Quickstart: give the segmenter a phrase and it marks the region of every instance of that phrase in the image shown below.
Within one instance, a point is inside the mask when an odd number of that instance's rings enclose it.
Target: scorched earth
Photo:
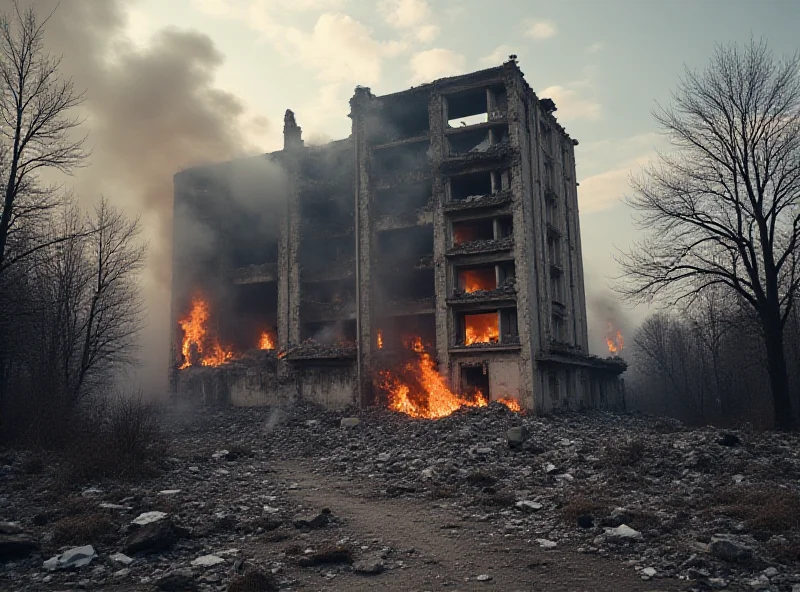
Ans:
[[[196,409],[170,412],[162,421],[172,440],[159,474],[138,483],[100,482],[64,487],[55,461],[34,472],[26,455],[6,450],[0,465],[0,588],[12,590],[55,590],[78,589],[130,591],[181,590],[546,590],[550,591],[639,590],[800,590],[800,514],[798,437],[785,435],[686,429],[677,422],[597,413],[537,418],[517,414],[494,402],[485,407],[466,408],[439,420],[418,420],[386,410],[367,410],[351,416],[299,406],[288,409]],[[74,560],[86,566],[63,569]]]

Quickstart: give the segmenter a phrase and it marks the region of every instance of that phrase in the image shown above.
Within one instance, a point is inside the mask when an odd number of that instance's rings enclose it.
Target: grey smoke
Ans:
[[[587,294],[587,309],[590,352],[604,357],[608,355],[608,351],[605,340],[609,332],[609,323],[614,331],[620,330],[625,340],[625,346],[622,357],[630,361],[630,352],[633,345],[633,337],[636,326],[631,310],[626,310],[620,302],[619,297],[610,291],[594,291]]]
[[[246,125],[267,126],[263,118],[248,122],[241,99],[214,87],[214,75],[224,59],[208,36],[197,32],[174,29],[160,30],[145,49],[139,49],[124,37],[125,9],[138,0],[67,0],[20,0],[23,9],[32,4],[41,18],[56,9],[47,26],[46,44],[51,52],[63,56],[62,73],[73,78],[77,89],[86,89],[86,101],[82,108],[93,153],[89,165],[66,183],[88,204],[104,193],[114,204],[134,214],[140,214],[150,239],[150,265],[143,283],[148,310],[147,325],[142,336],[141,358],[143,365],[135,379],[146,392],[162,394],[166,391],[169,332],[169,314],[171,265],[172,175],[182,169],[204,163],[222,161],[255,151],[246,142],[242,132]],[[8,14],[13,8],[13,0],[0,0],[0,8]]]

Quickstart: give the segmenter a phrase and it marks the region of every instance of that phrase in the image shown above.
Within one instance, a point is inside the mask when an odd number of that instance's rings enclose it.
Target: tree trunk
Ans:
[[[783,342],[783,332],[779,318],[772,318],[771,314],[768,318],[763,319],[764,334],[766,350],[768,371],[772,396],[775,428],[784,431],[795,429],[796,423],[792,410],[789,382]]]

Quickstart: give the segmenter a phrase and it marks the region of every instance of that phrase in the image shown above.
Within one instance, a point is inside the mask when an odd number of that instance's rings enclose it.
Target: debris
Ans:
[[[204,555],[197,558],[192,561],[190,565],[197,567],[211,567],[227,561],[223,558],[212,554],[207,554],[209,555]]]
[[[542,504],[537,502],[526,500],[523,500],[516,502],[515,507],[520,510],[527,512],[535,512],[541,510],[543,506]]]
[[[753,555],[752,549],[730,538],[718,536],[719,537],[713,537],[709,545],[709,552],[714,556],[725,561],[734,562],[746,562],[752,559]]]
[[[184,569],[169,572],[156,580],[155,584],[158,589],[167,592],[196,592],[199,587],[191,571]]]
[[[118,563],[124,566],[130,565],[134,560],[130,557],[122,553],[117,552],[109,556],[109,560],[115,563]]]
[[[58,570],[77,569],[90,564],[97,555],[94,549],[91,545],[87,545],[70,549],[58,556],[54,556],[43,563],[43,567],[49,571]]]
[[[361,424],[361,420],[356,417],[350,417],[346,418],[342,418],[340,423],[340,427],[346,428],[350,428],[355,427]]]
[[[486,574],[481,574],[476,577],[477,582],[478,581],[490,581],[494,578],[490,575]]]
[[[293,522],[294,527],[298,529],[316,529],[325,527],[332,521],[333,516],[329,508],[323,508],[318,515],[308,520],[304,519],[298,519]]]
[[[624,524],[622,524],[615,528],[607,528],[605,531],[606,535],[612,537],[626,539],[637,540],[642,538],[642,533]]]
[[[237,577],[230,583],[227,592],[278,592],[279,588],[279,584],[273,575],[257,569],[250,569],[241,576]]]
[[[547,549],[552,549],[557,547],[557,543],[554,541],[542,538],[537,538],[536,541],[539,544],[540,548]]]
[[[127,538],[125,542],[125,552],[131,554],[157,552],[170,549],[178,539],[180,533],[169,520],[161,520],[157,522],[152,522],[147,524],[136,531]]]
[[[524,426],[517,426],[510,428],[507,432],[507,439],[509,448],[514,449],[522,448],[522,446],[528,438],[528,429]]]
[[[9,522],[0,522],[0,534],[13,535],[20,534],[24,531],[18,524]]]
[[[367,558],[363,558],[360,560],[355,562],[353,566],[353,572],[366,575],[376,575],[382,573],[385,569],[385,563],[379,555],[375,557]]]
[[[317,552],[313,553],[301,558],[297,563],[302,567],[312,567],[321,565],[336,564],[342,563],[347,564],[353,564],[352,550],[348,547],[338,545],[325,548]]]
[[[163,512],[157,511],[152,511],[150,512],[146,512],[141,514],[136,518],[132,522],[132,524],[142,526],[156,522],[161,520],[167,516],[167,514]]]

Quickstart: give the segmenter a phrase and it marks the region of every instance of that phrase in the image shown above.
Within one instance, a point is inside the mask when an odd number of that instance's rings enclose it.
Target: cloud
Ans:
[[[599,171],[581,179],[579,188],[580,210],[582,214],[608,209],[620,203],[626,194],[630,192],[630,177],[636,175],[656,157],[656,150],[663,147],[665,139],[656,133],[644,133],[620,139],[612,139],[586,143],[579,146],[576,161],[581,170],[590,169]],[[609,163],[609,155],[615,156]]]
[[[557,29],[555,23],[549,20],[544,20],[540,21],[536,20],[528,20],[526,23],[526,28],[525,35],[534,39],[541,40],[552,38],[557,35]]]
[[[385,14],[386,22],[392,26],[399,29],[409,28],[423,24],[431,17],[431,10],[429,5],[426,0],[387,0],[380,5]]]
[[[584,120],[595,121],[602,119],[602,108],[600,104],[592,99],[582,96],[578,91],[573,88],[568,88],[561,86],[551,86],[537,93],[541,98],[551,98],[555,103],[558,109],[557,114],[559,120],[566,121]],[[588,88],[590,86],[585,83],[578,83],[573,86]]]
[[[436,48],[416,53],[411,57],[410,66],[412,73],[409,83],[414,85],[435,80],[439,78],[461,74],[465,72],[466,64],[466,57],[454,51],[441,48]]]
[[[586,48],[586,52],[590,54],[595,54],[601,52],[605,47],[605,42],[596,42]]]
[[[440,32],[440,26],[432,24],[427,24],[416,29],[415,34],[418,41],[425,44],[432,43],[438,36]]]
[[[508,61],[510,55],[520,53],[517,49],[509,45],[501,45],[493,50],[493,52],[479,59],[479,65],[487,67],[496,66]]]
[[[392,27],[398,30],[411,32],[418,42],[427,44],[433,42],[438,36],[441,28],[433,22],[433,12],[427,0],[383,0],[379,5],[379,10],[383,15],[386,22]]]
[[[327,13],[320,16],[312,31],[308,32],[294,27],[274,27],[272,40],[284,55],[296,61],[301,65],[316,70],[319,78],[326,82],[341,82],[370,85],[380,81],[383,59],[398,55],[404,48],[403,44],[395,41],[383,42],[377,41],[366,26],[348,15]]]

